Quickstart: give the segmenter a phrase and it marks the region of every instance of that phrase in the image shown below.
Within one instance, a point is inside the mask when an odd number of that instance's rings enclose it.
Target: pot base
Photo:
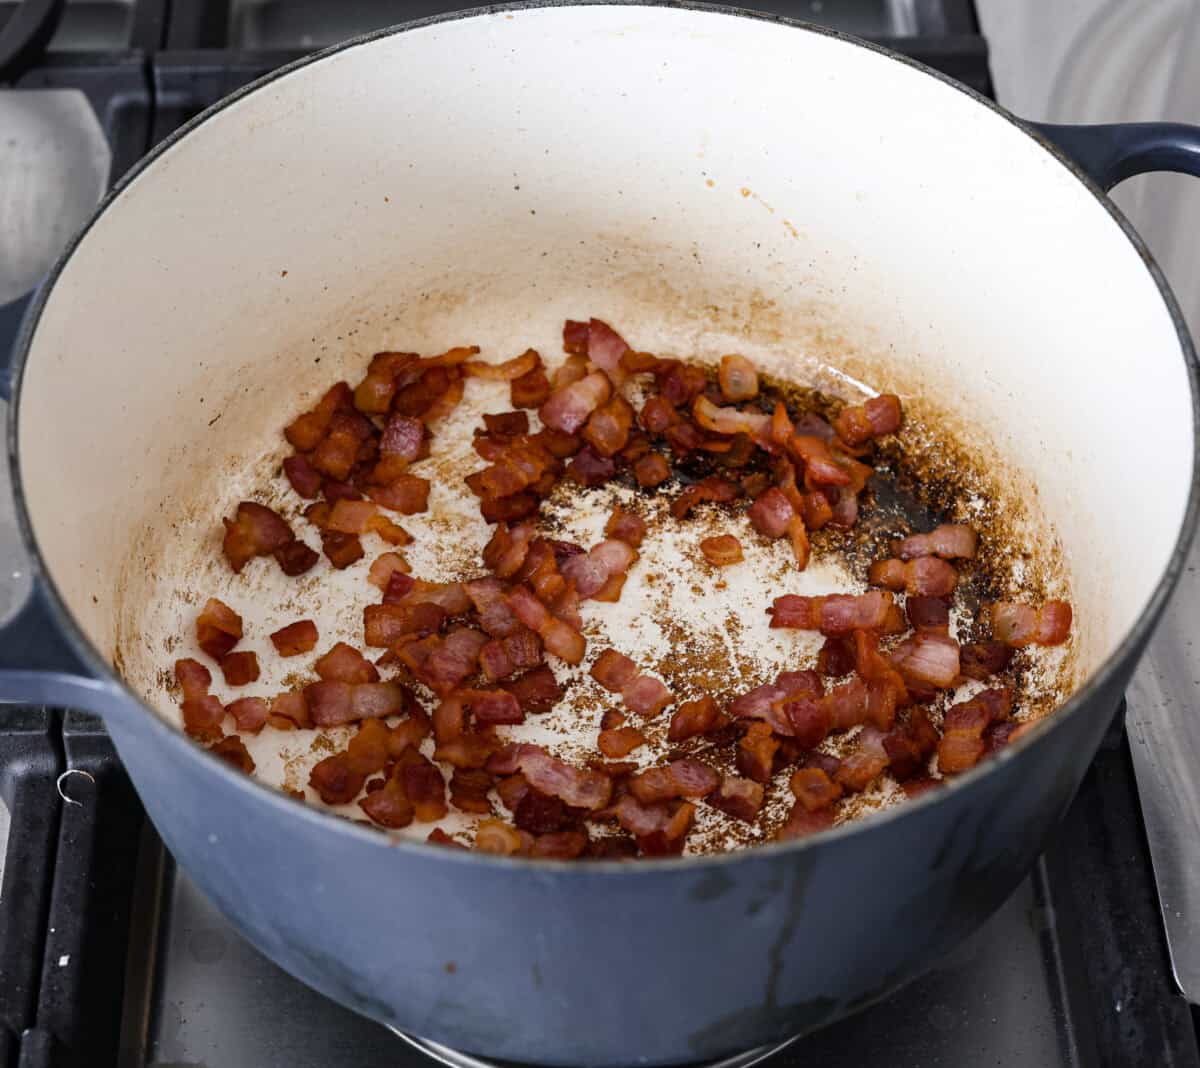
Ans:
[[[394,1034],[436,1062],[450,1068],[506,1068],[512,1068],[512,1063],[487,1060],[454,1050],[438,1043],[390,1028]],[[761,1046],[717,1060],[694,1063],[690,1068],[749,1068],[762,1062],[792,1044],[800,1036],[796,1035],[776,1043]]]

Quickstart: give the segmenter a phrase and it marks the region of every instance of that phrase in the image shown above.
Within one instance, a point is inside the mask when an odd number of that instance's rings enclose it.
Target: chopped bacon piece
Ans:
[[[757,395],[759,386],[757,372],[752,363],[741,355],[724,355],[720,361],[718,379],[722,395],[727,402],[734,403],[749,400]]]
[[[233,649],[243,635],[243,622],[238,613],[216,598],[209,598],[196,621],[196,630],[197,642],[201,649],[215,660],[220,660]]]
[[[352,769],[347,752],[339,752],[318,762],[310,771],[309,784],[318,794],[323,802],[329,805],[349,804],[361,792],[367,775]],[[385,792],[386,790],[373,792],[368,799],[377,797]]]
[[[561,571],[566,580],[574,582],[577,594],[582,598],[590,597],[603,587],[613,576],[623,574],[637,559],[637,552],[627,542],[614,538],[609,538],[595,546],[587,554],[573,555],[563,563]]]
[[[668,741],[676,742],[707,733],[722,723],[723,718],[715,699],[710,695],[705,695],[699,699],[681,704],[672,716],[668,732]]]
[[[435,604],[444,610],[447,615],[452,616],[462,615],[470,610],[472,604],[462,584],[458,582],[438,583],[426,582],[422,580],[412,580],[411,586],[405,581],[408,592],[404,594],[403,601],[409,603],[425,602]],[[394,574],[388,590],[397,582]]]
[[[944,627],[949,625],[950,604],[947,599],[940,597],[911,595],[906,598],[905,609],[908,621],[914,628],[931,627]]]
[[[271,509],[255,502],[243,501],[238,504],[235,519],[222,519],[225,529],[222,549],[224,554],[234,571],[240,573],[247,562],[254,557],[268,555],[296,540],[288,523]]]
[[[945,597],[952,593],[957,583],[957,573],[952,565],[937,556],[923,556],[904,562],[898,559],[889,559],[872,563],[869,570],[869,581],[874,585],[881,585],[893,590],[906,590],[909,594],[926,597]]]
[[[488,796],[493,783],[492,776],[482,769],[455,768],[450,780],[450,803],[459,810],[484,815],[492,814],[493,808]]]
[[[718,788],[706,797],[707,803],[734,818],[750,823],[755,820],[764,802],[765,792],[762,784],[731,774],[724,774]]]
[[[718,476],[711,476],[686,487],[671,505],[672,516],[678,520],[685,519],[695,505],[703,502],[728,503],[738,496],[740,489],[736,484]]]
[[[741,544],[736,537],[729,535],[719,535],[703,539],[700,543],[701,552],[709,563],[715,566],[724,566],[743,561],[743,556]]]
[[[615,809],[617,819],[623,828],[636,836],[642,852],[648,855],[667,855],[681,852],[688,832],[694,818],[694,807],[690,802],[643,804],[631,795],[625,795],[618,802]]]
[[[519,671],[537,666],[541,661],[542,647],[537,635],[527,628],[520,626],[513,633],[502,639],[491,639],[480,649],[479,658],[481,668],[490,682],[509,677]]]
[[[311,719],[308,711],[307,700],[302,692],[284,692],[271,699],[268,723],[277,728],[288,729],[282,725],[289,722],[292,727],[311,727]]]
[[[463,373],[469,377],[476,377],[491,381],[512,381],[533,371],[540,363],[540,356],[535,350],[529,349],[520,355],[502,363],[490,363],[482,361],[469,361],[462,364]]]
[[[831,828],[834,823],[834,813],[829,807],[812,812],[808,811],[800,801],[796,801],[786,822],[776,831],[775,839],[781,841],[798,839]]]
[[[768,612],[772,615],[771,628],[817,629],[827,636],[841,636],[857,629],[881,629],[887,621],[888,611],[894,604],[891,592],[872,591],[861,595],[833,595],[810,597],[786,595],[775,599]]]
[[[321,537],[323,550],[333,566],[339,570],[344,569],[363,557],[365,553],[358,536],[326,530],[322,530]]]
[[[868,687],[864,680],[856,676],[845,683],[830,690],[823,703],[830,715],[831,729],[845,729],[865,722],[868,710]]]
[[[338,382],[326,392],[313,410],[304,413],[285,428],[284,433],[288,441],[299,451],[306,452],[315,448],[327,432],[334,412],[349,407],[352,402],[352,394],[347,382]]]
[[[478,851],[503,856],[518,854],[525,848],[525,842],[520,831],[500,819],[490,818],[479,821],[475,832],[474,849]]]
[[[905,680],[926,683],[941,688],[950,687],[960,674],[960,660],[958,644],[951,638],[939,632],[922,630],[896,647],[889,657]]]
[[[616,475],[616,463],[610,458],[602,455],[589,445],[579,451],[568,466],[566,475],[583,486],[596,486],[608,481]]]
[[[656,487],[668,479],[671,473],[670,465],[664,456],[657,452],[649,452],[642,456],[634,463],[633,472],[638,484],[643,488],[652,488]]]
[[[304,695],[312,723],[318,726],[333,726],[357,721],[366,718],[381,718],[402,713],[405,706],[404,688],[397,684],[380,682],[353,684],[341,681],[322,681],[305,686]]]
[[[597,319],[591,319],[587,329],[586,354],[591,362],[612,376],[623,376],[621,369],[621,357],[630,349],[625,340],[607,324]],[[564,347],[566,342],[566,327],[564,327]],[[576,327],[580,324],[571,324]]]
[[[995,638],[1016,649],[1030,644],[1057,645],[1066,641],[1069,635],[1072,619],[1072,610],[1069,603],[1059,600],[1050,600],[1038,608],[1026,605],[1008,602],[998,602],[990,606],[990,612],[993,634]]]
[[[769,723],[755,722],[739,741],[736,756],[736,765],[739,772],[757,782],[765,783],[770,781],[775,755],[781,743],[773,736]]]
[[[562,698],[562,690],[550,668],[544,664],[514,679],[504,682],[500,686],[516,698],[524,714],[537,714],[549,711]]]
[[[572,664],[578,664],[582,660],[586,646],[585,640],[580,632],[562,620],[552,616],[548,609],[526,588],[518,586],[508,594],[508,604],[520,621],[539,635],[548,651]]]
[[[503,690],[461,690],[458,695],[470,708],[476,723],[483,727],[503,724],[512,725],[523,723],[526,716],[517,698],[512,694]]]
[[[944,775],[961,773],[973,767],[984,754],[986,747],[983,737],[982,729],[950,729],[944,733],[938,744],[938,768]]]
[[[367,532],[369,520],[377,513],[377,506],[370,501],[340,499],[334,504],[328,521],[326,529],[346,534],[361,534]]]
[[[284,459],[282,466],[286,477],[297,494],[306,499],[315,499],[321,491],[322,477],[311,465],[303,455],[297,454]]]
[[[816,767],[805,767],[794,772],[790,781],[790,788],[794,796],[808,811],[812,812],[829,806],[843,794],[843,788],[841,784],[832,780],[824,770]]]
[[[256,681],[260,674],[257,656],[253,651],[231,652],[220,660],[220,665],[226,684],[230,686],[241,686]]]
[[[430,486],[429,480],[409,474],[404,474],[385,485],[373,485],[368,488],[368,493],[372,500],[382,507],[407,515],[422,513],[427,511]]]
[[[564,351],[570,355],[577,356],[587,356],[590,324],[586,322],[566,320],[562,331]]]
[[[899,397],[891,394],[884,394],[867,400],[863,405],[846,407],[834,420],[833,425],[838,435],[848,446],[859,446],[877,437],[893,433],[901,427],[902,413]]]
[[[774,539],[781,537],[788,531],[788,525],[795,515],[792,505],[780,489],[772,487],[759,496],[749,508],[747,514],[753,526],[764,536]]]
[[[543,834],[556,832],[576,823],[562,800],[530,787],[526,783],[526,788],[513,808],[514,822],[519,828],[532,834]]]
[[[593,411],[609,399],[612,389],[609,379],[603,372],[596,371],[570,384],[556,388],[538,411],[543,424],[551,428],[573,434],[582,428]]]
[[[724,407],[713,404],[706,396],[697,396],[692,406],[692,415],[698,425],[704,429],[715,433],[727,435],[745,434],[757,441],[769,438],[771,417],[759,412],[743,411],[733,407]]]
[[[963,646],[960,652],[960,670],[962,675],[968,678],[983,681],[1007,668],[1013,656],[1013,648],[1001,641],[989,640]]]
[[[353,502],[362,501],[362,494],[351,484],[330,479],[326,479],[322,487],[325,498],[331,506],[340,501],[349,501]],[[325,518],[324,526],[329,527],[332,514],[332,506],[330,512]]]
[[[642,731],[632,726],[618,726],[602,730],[598,738],[598,748],[604,756],[610,759],[621,759],[644,744],[647,740]]]
[[[603,529],[607,538],[620,540],[635,549],[641,545],[646,532],[646,525],[643,519],[638,515],[627,511],[617,504]]]
[[[717,789],[720,783],[720,776],[706,765],[692,758],[682,758],[664,766],[651,768],[633,777],[630,781],[630,788],[639,801],[650,803],[684,797],[702,797]]]
[[[408,564],[402,555],[396,552],[385,552],[373,561],[368,573],[368,582],[381,590],[387,590],[392,576],[395,572],[408,573],[410,569]]]
[[[959,524],[941,524],[929,533],[913,535],[893,543],[893,553],[903,561],[933,555],[945,559],[974,559],[977,551],[977,534],[971,527]]]
[[[795,729],[789,702],[802,699],[816,699],[821,697],[823,689],[819,675],[812,671],[782,673],[773,684],[760,685],[734,699],[729,706],[729,713],[735,717],[762,719],[776,732],[786,736],[793,736]],[[799,714],[807,716],[806,710],[799,710]]]
[[[480,651],[488,639],[481,633],[469,628],[461,628],[452,632],[443,639],[431,638],[423,640],[431,644],[427,648],[428,656],[413,657],[413,642],[396,650],[419,680],[439,694],[445,694],[454,689],[477,671]]]
[[[246,749],[243,740],[236,735],[231,735],[222,739],[212,746],[209,751],[234,767],[248,775],[253,773],[255,769],[255,763]]]
[[[364,608],[364,641],[367,646],[377,648],[391,647],[400,641],[421,639],[438,632],[447,615],[444,609],[439,605],[424,601],[412,602],[406,600],[399,604],[386,603],[379,605],[369,605]]]
[[[245,697],[233,701],[226,707],[226,711],[234,717],[239,731],[257,734],[266,723],[270,708],[264,699],[255,697]]]
[[[647,718],[657,715],[674,701],[674,696],[661,681],[648,675],[640,675],[626,684],[621,691],[623,703],[632,711]]]
[[[522,523],[510,528],[504,524],[498,525],[483,553],[484,564],[500,579],[511,578],[521,568],[536,532],[533,523]]]
[[[637,677],[637,665],[623,653],[618,653],[616,649],[605,649],[596,659],[589,673],[598,683],[613,694],[618,694]]]
[[[319,561],[319,555],[306,544],[298,540],[294,540],[275,550],[273,554],[283,573],[291,577],[295,577],[308,571]]]
[[[432,822],[444,817],[448,810],[445,795],[445,781],[441,770],[414,748],[408,748],[401,754],[394,776],[402,781],[406,795],[413,806],[415,819],[419,822]]]
[[[568,860],[578,858],[586,852],[589,844],[589,837],[585,829],[574,829],[548,833],[537,836],[533,844],[530,854],[533,857],[545,859]]]
[[[861,792],[886,769],[888,762],[887,752],[883,744],[883,735],[876,729],[869,726],[863,728],[859,735],[855,751],[843,759],[834,776],[837,783],[847,790]]]
[[[294,656],[311,651],[315,646],[318,639],[318,632],[315,624],[310,620],[302,620],[283,627],[271,634],[270,638],[278,653],[284,657]]]
[[[522,626],[513,614],[507,603],[506,596],[509,587],[497,578],[484,578],[465,583],[463,587],[471,601],[479,617],[479,624],[485,632],[495,638],[504,638],[512,634]]]
[[[539,356],[533,368],[525,374],[512,380],[510,387],[510,399],[514,408],[537,408],[543,405],[550,396],[551,388],[545,369]]]
[[[192,658],[185,658],[176,661],[174,667],[175,677],[183,692],[183,696],[185,700],[202,698],[208,694],[212,681],[211,672],[204,665]]]
[[[382,788],[371,792],[359,802],[359,806],[370,819],[381,826],[391,829],[400,829],[411,824],[415,816],[414,807],[407,795],[403,781],[400,777],[394,775],[385,782]]]
[[[846,637],[827,637],[818,655],[817,669],[820,674],[832,677],[842,677],[854,670],[856,661],[854,647],[850,639]]]
[[[206,693],[195,697],[185,697],[181,705],[183,722],[186,733],[200,741],[216,741],[222,736],[221,723],[226,711],[217,697]]]
[[[360,683],[377,682],[380,676],[373,664],[354,648],[343,642],[338,642],[325,654],[316,661],[314,668],[319,678],[326,681],[337,681],[355,684]]]
[[[516,771],[521,771],[532,788],[558,798],[571,807],[597,810],[606,806],[611,796],[612,787],[611,780],[602,773],[575,768],[549,755],[538,746],[521,744],[507,746],[488,762],[488,770],[494,774],[511,774]]]
[[[1006,687],[997,687],[981,691],[969,700],[955,704],[946,710],[944,718],[944,727],[946,731],[965,729],[982,729],[995,722],[1008,719],[1012,705],[1012,691]]]
[[[620,393],[616,393],[608,400],[593,411],[580,435],[596,452],[605,457],[611,457],[623,449],[627,443],[634,418],[634,411],[629,403]]]

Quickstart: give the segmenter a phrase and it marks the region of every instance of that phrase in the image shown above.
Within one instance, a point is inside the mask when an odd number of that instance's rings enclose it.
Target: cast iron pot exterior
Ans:
[[[0,693],[15,700],[68,704],[101,713],[151,818],[174,856],[238,930],[280,966],[341,1003],[385,1023],[466,1051],[541,1064],[609,1066],[675,1063],[710,1058],[825,1025],[889,993],[927,968],[985,920],[1024,877],[1078,788],[1172,587],[1197,521],[1195,487],[1170,565],[1128,639],[1052,721],[947,789],[814,839],[726,856],[633,864],[533,864],[414,844],[395,846],[376,833],[303,807],[229,769],[151,713],[118,679],[73,621],[43,567],[39,592],[10,629]],[[1177,129],[1156,139],[1141,129],[1128,153],[1111,153],[1121,129],[1110,128],[1092,174],[1104,187],[1145,163],[1193,168],[1196,132]],[[33,307],[17,357],[14,415],[19,409],[22,365],[48,293],[73,251],[69,250]],[[1166,285],[1147,256],[1147,264],[1176,323],[1196,406],[1196,368],[1191,343]],[[24,535],[36,559],[38,551],[21,495],[14,416],[10,458]],[[1163,159],[1162,139],[1192,146]],[[1052,127],[1043,136],[1068,140]],[[162,146],[134,174],[152,165]]]

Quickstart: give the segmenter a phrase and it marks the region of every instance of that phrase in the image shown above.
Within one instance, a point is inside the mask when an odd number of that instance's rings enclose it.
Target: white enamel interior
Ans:
[[[436,24],[352,47],[277,79],[226,107],[164,152],[93,225],[56,281],[37,330],[24,376],[18,432],[23,479],[35,535],[56,586],[97,649],[111,659],[138,620],[163,555],[193,522],[210,531],[230,489],[219,482],[277,446],[279,427],[298,405],[381,347],[431,352],[473,341],[499,359],[533,344],[552,354],[563,317],[597,314],[620,326],[644,350],[794,357],[797,379],[820,361],[903,397],[914,418],[939,416],[1035,503],[1072,576],[1079,664],[1092,671],[1128,632],[1160,578],[1178,534],[1193,473],[1189,385],[1175,329],[1145,264],[1104,208],[1062,166],[1007,120],[924,73],[835,37],[707,11],[600,6],[535,9]]]

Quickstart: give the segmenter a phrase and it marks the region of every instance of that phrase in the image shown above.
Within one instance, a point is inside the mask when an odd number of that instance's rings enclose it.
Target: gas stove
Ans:
[[[279,970],[240,938],[172,861],[148,823],[99,720],[70,710],[0,707],[0,857],[0,1068],[219,1066],[223,1068],[419,1068],[437,1063],[470,1066],[492,1063],[387,1030],[332,1003]],[[1157,804],[1139,795],[1129,737],[1133,736],[1145,788],[1145,711],[1163,701],[1172,676],[1142,674],[1126,728],[1122,708],[1064,823],[1030,877],[978,933],[923,978],[849,1020],[771,1049],[749,1051],[721,1062],[727,1068],[821,1066],[1039,1065],[1200,1065],[1194,1013],[1176,985],[1147,838],[1148,825],[1159,858]],[[229,0],[215,4],[195,0],[30,0],[0,6],[0,156],[0,351],[11,346],[29,291],[110,184],[154,144],[228,92],[306,52],[386,24],[454,9],[440,0]],[[884,42],[985,92],[991,92],[987,48],[968,0],[769,0],[760,9],[825,23]],[[0,568],[22,569],[5,485],[0,485]]]

